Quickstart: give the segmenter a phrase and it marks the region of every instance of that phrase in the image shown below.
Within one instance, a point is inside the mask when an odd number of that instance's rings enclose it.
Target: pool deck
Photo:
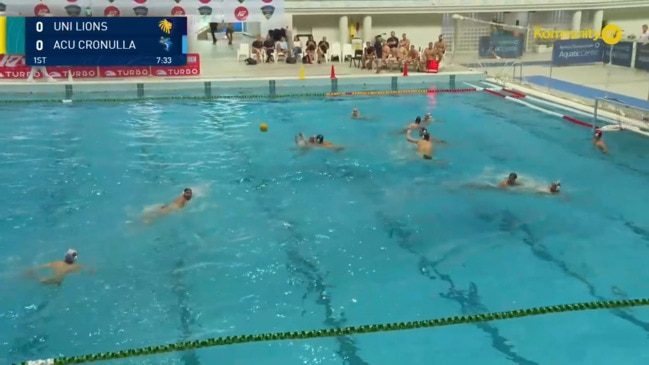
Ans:
[[[521,60],[523,65],[523,81],[538,90],[566,98],[577,98],[591,103],[593,98],[602,97],[614,98],[635,107],[649,109],[649,72],[628,68],[601,64],[561,67],[552,67],[550,61],[551,54],[528,54]],[[99,91],[103,86],[112,85],[106,89],[117,90],[121,84],[157,84],[162,89],[172,89],[183,84],[190,85],[199,82],[221,82],[223,86],[232,87],[240,84],[266,82],[273,80],[299,80],[302,64],[271,63],[248,66],[241,60],[237,61],[237,51],[240,41],[251,42],[249,38],[238,35],[232,47],[222,40],[213,46],[211,41],[205,40],[199,41],[197,48],[201,55],[201,77],[177,77],[171,78],[149,77],[140,78],[82,79],[73,80],[73,84],[81,86],[80,91]],[[432,82],[436,81],[447,82],[442,76],[457,75],[477,75],[487,73],[492,76],[503,73],[505,60],[479,60],[474,55],[457,55],[451,64],[445,67],[437,74],[409,73],[412,78],[430,78]],[[350,66],[349,62],[339,62],[335,61],[327,64],[304,65],[305,80],[324,80],[330,78],[333,65],[337,79],[357,79],[382,78],[398,76],[403,77],[402,73],[398,71],[378,74]],[[0,80],[0,86],[11,86],[14,92],[45,92],[52,89],[52,85],[69,84],[65,79],[52,83],[41,81],[30,83],[20,80]],[[168,87],[160,86],[169,83]]]

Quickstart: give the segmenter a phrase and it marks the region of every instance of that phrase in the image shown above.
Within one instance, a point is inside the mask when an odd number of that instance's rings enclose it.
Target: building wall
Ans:
[[[442,30],[442,14],[405,14],[391,15],[380,14],[378,15],[372,15],[372,37],[381,34],[389,35],[391,31],[395,31],[400,38],[402,33],[406,33],[412,44],[418,47],[425,47],[428,42],[435,41]],[[313,34],[316,39],[326,36],[332,42],[340,42],[339,15],[293,15],[293,26],[294,34]],[[360,15],[352,15],[348,17],[350,25],[359,23],[361,27],[358,34],[362,34],[363,30],[362,26],[364,16]],[[366,38],[364,34],[362,38]]]
[[[610,25],[612,23],[621,27],[624,31],[624,35],[625,37],[632,34],[639,36],[641,33],[641,26],[644,24],[649,24],[649,7],[643,8],[636,8],[618,9],[604,10],[604,14],[603,19],[607,21]]]

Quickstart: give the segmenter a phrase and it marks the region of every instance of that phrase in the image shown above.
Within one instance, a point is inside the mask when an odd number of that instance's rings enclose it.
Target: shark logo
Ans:
[[[172,45],[172,43],[170,39],[169,38],[161,37],[159,42],[163,47],[164,50],[168,52],[169,52]]]
[[[67,5],[69,6],[65,6],[65,10],[68,16],[75,17],[81,16],[80,15],[82,10],[80,6],[76,5]]]
[[[268,20],[272,17],[275,11],[275,7],[270,5],[266,5],[266,6],[261,7],[261,11],[264,17]]]
[[[241,4],[243,4],[245,1],[246,0],[236,0]]]

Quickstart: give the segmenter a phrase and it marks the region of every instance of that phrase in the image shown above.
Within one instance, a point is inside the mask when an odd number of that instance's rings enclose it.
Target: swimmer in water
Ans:
[[[320,148],[329,149],[333,150],[337,152],[343,150],[345,147],[338,146],[328,141],[324,141],[324,135],[320,134],[316,136],[311,136],[308,140],[304,138],[302,131],[295,138],[296,145],[300,148]]]
[[[169,204],[163,205],[160,210],[164,213],[167,213],[184,208],[187,203],[192,199],[193,191],[189,188],[184,188],[182,195]]]
[[[550,193],[551,194],[557,194],[559,193],[561,189],[561,185],[560,181],[556,181],[552,183],[546,188],[546,191]]]
[[[350,116],[351,119],[368,119],[364,116],[362,116],[357,108],[354,108]]]
[[[160,206],[153,210],[147,210],[144,214],[143,219],[145,224],[150,224],[154,220],[163,216],[167,214],[181,209],[185,207],[188,202],[192,199],[193,193],[191,188],[185,188],[181,196],[176,199],[171,203]]]
[[[37,277],[37,271],[45,269],[51,269],[51,275],[43,278],[39,278],[40,283],[44,285],[61,285],[66,275],[80,271],[85,268],[76,263],[78,256],[77,251],[73,249],[69,249],[66,253],[63,260],[53,262],[37,267],[34,269],[30,270],[30,274]]]
[[[422,137],[427,134],[430,136],[430,139],[433,143],[438,144],[446,144],[446,141],[437,139],[432,136],[427,129],[428,128],[420,128],[419,131],[419,136]]]
[[[403,130],[403,132],[406,132],[411,130],[418,129],[423,127],[422,122],[422,118],[419,116],[418,115],[413,123],[409,123]]]
[[[594,146],[598,148],[602,153],[608,153],[608,150],[606,145],[602,138],[603,133],[601,129],[596,129],[594,133],[593,140],[592,142]]]
[[[422,122],[426,125],[434,122],[435,121],[432,117],[431,113],[426,113],[424,118]]]
[[[523,184],[518,181],[517,182],[518,176],[516,173],[513,172],[508,175],[508,178],[502,181],[497,185],[501,188],[505,188],[518,186],[522,186]]]
[[[421,139],[415,139],[411,137],[411,130],[407,130],[407,141],[411,143],[416,144],[418,154],[422,156],[422,158],[428,160],[432,160],[433,156],[433,144],[427,131],[421,135]]]

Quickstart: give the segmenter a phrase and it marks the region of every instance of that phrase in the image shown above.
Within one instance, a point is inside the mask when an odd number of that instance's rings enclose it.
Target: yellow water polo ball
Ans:
[[[268,130],[268,125],[265,123],[261,123],[259,127],[260,131],[263,132],[267,132]]]

